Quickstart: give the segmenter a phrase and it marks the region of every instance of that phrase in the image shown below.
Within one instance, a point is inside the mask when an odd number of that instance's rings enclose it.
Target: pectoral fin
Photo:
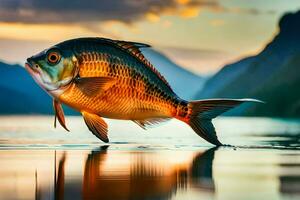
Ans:
[[[86,112],[82,112],[82,115],[86,124],[91,132],[98,138],[104,142],[106,143],[109,142],[108,135],[107,136],[108,131],[108,127],[105,121],[99,116],[98,115]]]
[[[54,125],[55,129],[56,127],[56,119],[58,119],[58,120],[61,125],[65,130],[69,131],[65,124],[65,122],[64,113],[61,105],[55,98],[53,101],[53,106],[55,114]]]
[[[101,93],[107,90],[116,83],[115,79],[110,77],[77,77],[75,81],[76,84],[81,91],[88,96],[93,96],[97,94]]]

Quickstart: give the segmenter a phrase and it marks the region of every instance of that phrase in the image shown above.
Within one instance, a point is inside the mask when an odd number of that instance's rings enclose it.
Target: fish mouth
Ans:
[[[35,73],[32,68],[30,64],[29,63],[25,63],[25,69],[28,71],[30,75],[34,75]]]
[[[31,64],[28,62],[25,63],[25,68],[36,82],[37,83],[40,85],[42,85],[42,81],[39,75],[40,75],[40,72],[33,68]]]
[[[60,89],[55,87],[51,88],[46,88],[45,85],[49,85],[53,84],[49,81],[42,80],[41,76],[41,72],[34,67],[33,67],[31,63],[27,62],[25,64],[25,68],[33,78],[37,84],[41,86],[45,91],[54,91]]]
[[[39,74],[39,71],[35,69],[34,68],[31,63],[27,62],[25,64],[25,68],[31,75],[38,74]]]
[[[27,70],[31,68],[31,66],[27,61],[25,64],[25,67]]]

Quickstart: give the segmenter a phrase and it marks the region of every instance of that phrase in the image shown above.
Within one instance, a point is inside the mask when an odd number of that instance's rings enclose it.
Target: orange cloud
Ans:
[[[117,0],[104,1],[92,0],[84,1],[72,4],[73,3],[63,1],[58,4],[56,1],[42,0],[30,0],[31,3],[26,4],[21,0],[15,0],[14,4],[7,3],[6,1],[2,2],[0,0],[0,22],[19,22],[31,24],[35,23],[39,24],[62,23],[80,23],[101,22],[113,20],[121,21],[125,23],[131,23],[145,18],[151,22],[155,22],[159,21],[161,15],[170,15],[186,17],[194,17],[198,15],[200,7],[212,8],[220,6],[217,0],[167,0],[159,1],[147,0],[139,1]]]
[[[32,24],[10,23],[6,23],[0,22],[0,38],[10,39],[25,40],[30,40],[37,41],[35,40],[44,41],[56,41],[61,40],[67,38],[87,36],[96,33],[94,33],[87,29],[81,26],[76,25],[54,24],[40,25],[42,24]]]
[[[191,6],[192,7],[187,7],[183,9],[179,12],[181,17],[186,18],[193,18],[198,16],[200,11],[200,8],[199,7]]]
[[[190,0],[176,0],[177,3],[184,5],[190,2]]]
[[[160,21],[160,19],[159,15],[158,15],[154,13],[148,12],[150,13],[148,13],[145,15],[147,20],[154,23]]]

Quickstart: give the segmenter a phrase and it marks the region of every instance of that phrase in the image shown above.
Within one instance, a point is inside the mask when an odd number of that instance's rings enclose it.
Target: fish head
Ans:
[[[71,51],[67,50],[62,50],[61,48],[54,46],[39,53],[27,59],[25,67],[30,74],[37,83],[44,89],[49,92],[57,90],[67,85],[72,82],[76,75],[77,64],[77,60],[75,56]]]

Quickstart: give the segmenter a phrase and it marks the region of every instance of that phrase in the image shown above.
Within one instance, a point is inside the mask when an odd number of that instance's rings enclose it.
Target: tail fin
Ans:
[[[196,133],[204,139],[213,144],[219,146],[223,144],[218,140],[215,129],[211,121],[214,118],[230,109],[235,107],[245,102],[257,102],[262,103],[264,102],[254,99],[208,99],[206,100],[192,101],[188,103],[189,111],[190,109],[190,118],[188,122],[187,122]]]

